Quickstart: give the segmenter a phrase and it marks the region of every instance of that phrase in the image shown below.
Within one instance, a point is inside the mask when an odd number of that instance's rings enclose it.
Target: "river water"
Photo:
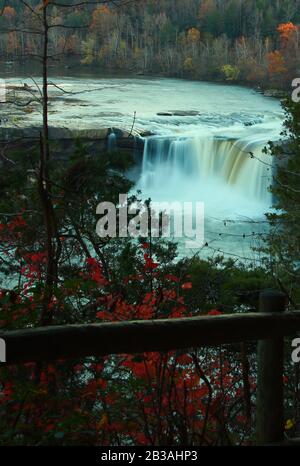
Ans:
[[[134,123],[133,133],[151,132],[152,136],[145,138],[145,148],[139,176],[136,180],[136,189],[142,190],[142,197],[156,201],[205,202],[205,247],[199,253],[204,256],[221,253],[228,257],[232,255],[245,261],[259,260],[259,256],[252,251],[252,247],[261,245],[260,235],[266,231],[265,213],[272,206],[272,198],[268,189],[272,178],[272,159],[261,151],[270,140],[278,140],[282,129],[283,115],[279,100],[265,97],[259,93],[247,88],[173,79],[152,78],[62,77],[51,78],[50,92],[51,100],[49,120],[51,126],[75,129],[119,128],[130,132]],[[27,126],[39,124],[41,116],[37,111],[28,114],[17,124]],[[6,79],[11,84],[26,84],[35,86],[32,80],[24,77]],[[181,255],[198,252],[184,250],[184,243],[179,241]],[[40,83],[38,76],[34,82]]]

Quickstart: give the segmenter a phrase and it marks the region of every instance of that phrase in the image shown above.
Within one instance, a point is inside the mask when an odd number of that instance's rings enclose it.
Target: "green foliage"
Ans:
[[[237,81],[239,77],[240,73],[239,67],[231,65],[227,64],[228,65],[223,65],[221,68],[221,70],[227,81]]]
[[[206,260],[194,259],[188,266],[188,274],[190,275],[193,285],[193,292],[187,296],[187,302],[191,308],[198,309],[201,314],[211,309],[219,309],[226,313],[230,313],[238,311],[258,310],[258,297],[260,290],[274,287],[274,281],[268,274],[264,268],[254,267],[248,266],[244,264],[237,264],[231,259],[226,260],[222,256]],[[184,269],[184,265],[179,263],[178,267]]]
[[[267,215],[271,225],[271,232],[268,238],[269,251],[272,270],[275,276],[284,283],[293,296],[299,299],[300,255],[300,192],[299,188],[300,172],[300,104],[288,99],[283,104],[286,116],[285,123],[285,128],[282,134],[284,137],[280,143],[271,143],[269,147],[269,151],[273,156],[276,167],[274,177],[274,183],[271,189],[274,196],[274,210]]]

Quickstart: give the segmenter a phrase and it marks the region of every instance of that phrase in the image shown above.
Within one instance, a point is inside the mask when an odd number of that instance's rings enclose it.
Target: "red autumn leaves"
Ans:
[[[221,367],[214,352],[206,362],[206,373],[215,392],[210,401],[210,389],[197,372],[191,354],[170,352],[166,354],[152,353],[101,358],[103,360],[66,362],[61,361],[38,368],[34,365],[12,368],[5,381],[0,404],[6,413],[5,418],[14,420],[18,415],[18,431],[23,435],[37,433],[45,439],[67,439],[71,443],[89,442],[93,444],[109,445],[114,442],[142,445],[183,442],[186,437],[200,436],[205,431],[206,442],[212,442],[219,425],[219,413],[224,403],[240,390],[240,377],[231,374],[230,364],[224,360]],[[181,279],[173,273],[166,273],[152,253],[149,244],[142,246],[140,270],[134,275],[125,278],[117,289],[105,276],[103,265],[99,259],[88,257],[72,287],[68,288],[68,295],[64,293],[66,283],[61,284],[62,295],[54,296],[50,304],[60,312],[61,301],[67,297],[74,300],[86,289],[86,293],[94,302],[97,322],[139,319],[179,318],[192,316],[192,311],[185,305],[185,297],[194,288],[189,277]],[[32,291],[42,278],[46,257],[42,250],[23,255],[24,264],[22,272],[28,297],[17,296],[15,303],[19,310],[16,318],[22,318],[21,309],[30,316],[29,306],[33,306],[38,298]],[[135,285],[145,291],[134,300],[121,291],[127,287]],[[24,381],[31,386],[25,389],[30,393],[29,399],[23,402]],[[13,312],[13,304],[6,304],[6,313]],[[211,310],[208,315],[219,315],[221,311]],[[209,417],[209,428],[205,425],[206,412]],[[13,228],[18,227],[23,223],[18,220]],[[82,286],[90,283],[92,288]],[[150,282],[153,288],[147,287]]]

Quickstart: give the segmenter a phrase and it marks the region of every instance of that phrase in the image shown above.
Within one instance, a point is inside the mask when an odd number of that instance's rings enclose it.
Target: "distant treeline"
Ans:
[[[296,76],[300,59],[299,46],[300,0],[134,0],[119,8],[112,2],[100,5],[69,0],[61,3],[75,5],[69,8],[47,5],[48,21],[51,26],[50,33],[49,53],[53,61],[72,57],[85,66],[98,65],[107,70],[119,70],[144,73],[158,73],[170,76],[188,77],[199,79],[232,81],[265,86],[287,87]],[[2,60],[38,58],[42,43],[42,36],[31,32],[40,30],[39,18],[44,4],[36,0],[28,0],[25,4],[18,0],[2,1],[0,23],[0,52]]]

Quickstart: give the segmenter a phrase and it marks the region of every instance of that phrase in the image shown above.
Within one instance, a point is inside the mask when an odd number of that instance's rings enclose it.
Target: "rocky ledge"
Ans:
[[[161,112],[157,113],[157,116],[167,116],[165,117],[174,116],[186,117],[191,116],[198,116],[200,113],[197,111],[193,111],[195,110],[188,111],[175,110],[171,111]]]
[[[141,131],[134,131],[130,134],[128,131],[117,128],[82,129],[71,129],[64,127],[53,127],[49,126],[49,136],[50,140],[72,139],[105,140],[112,133],[116,134],[117,139],[126,139],[150,136],[151,132]],[[10,126],[5,124],[0,125],[0,140],[7,140],[23,138],[26,139],[30,138],[33,139],[38,138],[42,130],[41,126],[32,126],[24,127]]]
[[[270,97],[277,98],[281,99],[286,97],[288,92],[276,89],[268,89],[264,91],[263,94],[266,97]]]

